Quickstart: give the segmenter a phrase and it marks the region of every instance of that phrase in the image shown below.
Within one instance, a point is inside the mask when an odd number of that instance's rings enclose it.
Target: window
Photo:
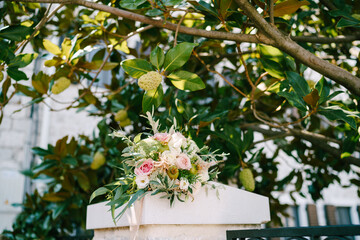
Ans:
[[[285,218],[284,225],[284,226],[289,227],[298,227],[300,226],[299,211],[299,207],[297,206],[290,206],[286,211],[289,216],[290,217]]]
[[[330,205],[326,205],[325,207],[326,217],[326,221],[327,225],[346,225],[351,224],[350,207],[341,207]]]
[[[351,224],[350,207],[336,207],[335,216],[336,217],[336,221],[337,225],[344,225]]]

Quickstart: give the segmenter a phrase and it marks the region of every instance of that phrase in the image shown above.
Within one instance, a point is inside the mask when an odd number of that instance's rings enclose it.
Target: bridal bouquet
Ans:
[[[191,139],[186,137],[180,132],[176,130],[174,125],[167,131],[159,132],[159,121],[154,121],[151,114],[147,111],[147,116],[153,131],[153,135],[143,133],[138,135],[132,140],[120,132],[112,132],[112,136],[121,138],[129,145],[123,151],[122,157],[124,158],[126,176],[122,177],[115,182],[96,190],[92,195],[90,201],[97,196],[106,194],[111,207],[114,219],[119,217],[137,200],[143,198],[146,194],[150,193],[151,195],[162,194],[162,198],[169,198],[171,206],[176,198],[182,202],[189,199],[193,199],[202,186],[217,177],[218,171],[214,166],[225,159],[226,154],[222,153],[218,154],[214,152],[210,152],[207,146],[199,148],[195,142]],[[123,205],[125,206],[118,216],[114,217],[114,210]]]

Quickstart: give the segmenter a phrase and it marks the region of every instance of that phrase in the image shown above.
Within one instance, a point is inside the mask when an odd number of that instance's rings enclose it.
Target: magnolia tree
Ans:
[[[184,134],[201,146],[205,144],[230,154],[221,166],[220,181],[237,185],[270,197],[274,221],[285,206],[281,206],[276,193],[286,190],[293,198],[310,196],[315,200],[321,198],[323,189],[336,182],[341,185],[350,184],[341,181],[338,173],[348,173],[351,184],[360,186],[359,175],[360,160],[357,156],[360,150],[358,129],[360,88],[359,53],[360,1],[302,0],[202,0],[198,1],[172,0],[22,0],[1,2],[0,56],[1,72],[0,115],[15,94],[20,93],[29,97],[29,104],[46,103],[46,99],[55,99],[72,84],[78,88],[78,96],[62,109],[76,108],[104,118],[99,124],[100,136],[92,140],[83,135],[79,141],[62,139],[48,149],[34,148],[35,153],[43,157],[42,165],[31,172],[32,178],[44,174],[62,184],[61,188],[50,187],[45,199],[49,202],[63,203],[75,194],[69,184],[78,185],[81,191],[88,194],[98,187],[88,176],[107,170],[109,179],[115,176],[109,169],[122,162],[119,156],[124,144],[107,136],[112,130],[131,125],[130,134],[134,135],[148,127],[146,120],[139,115],[154,109],[154,117],[160,120],[163,126],[171,126],[174,118]],[[283,178],[278,177],[279,153],[288,155],[284,161],[298,164]],[[42,70],[28,77],[21,69],[34,60],[44,58]],[[100,71],[112,71],[106,85],[100,77]],[[275,150],[271,152],[264,150],[264,143],[268,141],[274,144]],[[32,45],[33,53],[21,53],[28,44]],[[313,72],[317,72],[316,78],[309,78]],[[79,156],[85,145],[89,148]],[[75,171],[79,165],[87,166]]]

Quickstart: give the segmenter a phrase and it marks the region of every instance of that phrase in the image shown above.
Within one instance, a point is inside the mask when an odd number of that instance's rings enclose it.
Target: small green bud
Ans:
[[[198,171],[197,168],[197,166],[193,164],[192,163],[192,168],[189,170],[191,174],[196,175]]]
[[[96,170],[100,168],[101,166],[105,164],[106,160],[105,156],[100,152],[98,152],[100,151],[96,152],[93,158],[93,160],[90,167],[91,169]]]
[[[162,81],[162,77],[158,72],[154,71],[151,71],[143,75],[138,79],[138,83],[139,87],[147,91],[151,90],[155,90],[160,84]]]
[[[122,127],[124,127],[130,125],[131,125],[131,120],[128,118],[124,119],[126,120],[120,121],[119,125]]]
[[[120,110],[116,113],[115,118],[116,121],[119,122],[126,120],[128,117],[127,111],[122,109],[123,110]]]
[[[239,174],[239,179],[242,184],[247,191],[254,191],[255,189],[255,182],[254,177],[251,170],[248,168],[244,168]]]
[[[179,174],[179,172],[178,168],[174,165],[170,167],[167,171],[167,173],[170,178],[171,179],[173,180],[178,178]]]

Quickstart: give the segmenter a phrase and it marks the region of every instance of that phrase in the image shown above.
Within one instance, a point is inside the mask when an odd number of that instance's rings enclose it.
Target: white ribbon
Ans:
[[[130,227],[129,225],[130,231],[130,239],[132,240],[136,240],[137,236],[141,223],[142,218],[143,206],[144,198],[140,199],[142,200],[136,202],[133,206],[130,207],[130,220],[129,218]]]

